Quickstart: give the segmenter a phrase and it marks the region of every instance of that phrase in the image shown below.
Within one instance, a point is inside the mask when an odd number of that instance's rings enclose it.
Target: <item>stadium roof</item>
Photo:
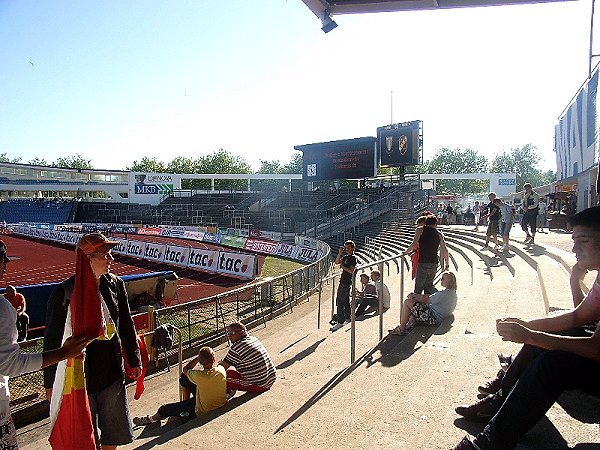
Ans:
[[[496,6],[520,4],[542,3],[569,0],[302,0],[308,7],[318,18],[322,18],[327,11],[331,15],[384,12],[444,9],[466,7]]]

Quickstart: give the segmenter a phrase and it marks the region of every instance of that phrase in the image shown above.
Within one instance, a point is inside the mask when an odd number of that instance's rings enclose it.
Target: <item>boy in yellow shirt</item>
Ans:
[[[154,415],[134,417],[133,423],[138,426],[142,426],[157,422],[172,416],[178,417],[183,413],[187,413],[191,419],[222,406],[227,402],[226,385],[226,373],[223,367],[215,364],[216,360],[214,352],[211,347],[202,347],[199,351],[198,356],[187,363],[183,370],[181,383],[186,387],[190,387],[184,394],[185,399],[179,402],[162,405]],[[203,366],[203,370],[194,370],[194,367],[199,363]],[[190,397],[190,392],[195,393],[194,397]]]

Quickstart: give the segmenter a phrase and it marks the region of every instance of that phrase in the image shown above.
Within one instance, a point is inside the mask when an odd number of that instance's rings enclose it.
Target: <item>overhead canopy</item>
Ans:
[[[366,13],[443,9],[466,7],[495,6],[521,4],[542,3],[569,0],[302,0],[315,15],[321,19],[327,15],[333,15]]]

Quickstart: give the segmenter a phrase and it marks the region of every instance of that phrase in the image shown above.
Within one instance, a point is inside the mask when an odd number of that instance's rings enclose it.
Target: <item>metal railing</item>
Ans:
[[[180,346],[189,348],[219,338],[226,339],[225,327],[227,323],[240,320],[245,323],[260,322],[264,323],[271,318],[288,310],[293,310],[293,306],[314,292],[320,284],[320,280],[328,274],[331,266],[329,258],[330,251],[328,247],[326,253],[317,261],[287,274],[274,278],[267,279],[227,292],[206,298],[154,311],[152,329],[159,324],[171,324],[180,331]],[[8,379],[11,395],[10,405],[13,412],[30,407],[45,400],[45,390],[43,384],[43,371],[40,370]],[[30,353],[43,351],[43,337],[20,343],[21,351]],[[166,358],[171,360],[179,348],[173,348],[167,352]]]
[[[401,314],[404,298],[405,270],[409,272],[409,266],[405,256],[401,252],[389,257],[366,263],[356,267],[352,275],[351,296],[351,327],[350,354],[351,364],[355,363],[356,331],[356,275],[366,269],[376,266],[380,273],[380,280],[383,287],[384,281],[384,265],[388,264],[388,275],[389,273],[389,262],[394,262],[400,277],[399,295],[400,307],[399,314]],[[319,285],[318,298],[317,328],[320,328],[321,316],[321,303],[323,284],[332,282],[331,301],[331,317],[333,317],[333,311],[335,310],[336,286],[336,282],[341,273],[339,272],[322,279]],[[383,340],[383,305],[382,290],[378,292],[379,341]]]

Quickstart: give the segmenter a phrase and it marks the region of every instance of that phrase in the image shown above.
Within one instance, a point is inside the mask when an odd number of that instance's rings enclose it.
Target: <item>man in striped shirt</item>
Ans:
[[[231,342],[231,346],[226,356],[220,363],[227,371],[227,392],[239,390],[256,393],[261,393],[269,390],[276,380],[276,369],[270,356],[261,342],[255,337],[248,335],[245,325],[239,322],[235,322],[226,327],[227,334]]]

